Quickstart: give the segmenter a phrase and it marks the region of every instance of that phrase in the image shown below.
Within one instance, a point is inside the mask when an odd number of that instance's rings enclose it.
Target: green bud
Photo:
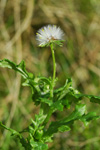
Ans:
[[[37,130],[35,134],[35,139],[39,139],[37,140],[41,139],[42,135],[43,137],[43,130]]]

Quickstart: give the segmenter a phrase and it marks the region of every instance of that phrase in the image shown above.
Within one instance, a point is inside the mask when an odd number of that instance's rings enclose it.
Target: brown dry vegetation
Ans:
[[[47,24],[55,24],[59,26],[64,30],[65,34],[65,39],[66,41],[63,48],[57,47],[56,53],[57,69],[57,75],[59,79],[59,86],[64,84],[66,78],[70,76],[72,77],[74,86],[81,90],[82,92],[91,94],[100,95],[100,4],[99,0],[36,0],[0,0],[0,59],[6,58],[18,63],[23,59],[25,61],[27,70],[31,72],[37,76],[39,72],[43,75],[48,76],[52,75],[52,67],[51,54],[48,48],[38,48],[35,38],[36,31],[41,27]],[[33,105],[32,107],[31,97],[29,88],[25,88],[21,86],[22,81],[20,75],[10,70],[0,68],[0,120],[9,127],[20,129],[24,127],[29,123],[30,117],[34,116],[34,113],[38,111]],[[0,144],[3,150],[13,150],[15,145],[15,144],[11,138],[9,142],[9,136],[8,132],[4,130],[0,132],[1,139]],[[74,134],[78,137],[76,139],[74,136],[62,134],[62,135],[71,139],[69,140],[65,139],[64,144],[70,146],[66,148],[73,150],[77,150],[81,148],[85,149],[83,145],[88,143],[75,143],[71,140],[79,139],[79,135],[77,135],[75,130],[71,133]],[[62,137],[57,136],[60,138],[56,138],[55,142],[57,147],[53,149],[61,149],[65,150],[61,146]],[[83,142],[86,138],[87,140],[86,135],[83,135]],[[93,138],[94,132],[89,136]],[[95,150],[99,148],[96,144]],[[95,133],[95,137],[100,135]],[[81,127],[80,132],[84,131]],[[74,148],[79,146],[80,144],[80,148]],[[99,140],[98,136],[96,142]],[[92,143],[92,140],[88,142]]]

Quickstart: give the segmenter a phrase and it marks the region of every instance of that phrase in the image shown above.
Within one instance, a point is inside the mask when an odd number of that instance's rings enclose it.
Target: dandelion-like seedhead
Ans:
[[[56,26],[56,25],[49,25],[45,26],[38,30],[38,32],[36,34],[36,40],[37,40],[40,47],[49,46],[51,42],[52,43],[55,43],[61,46],[63,41],[65,40],[63,40],[64,34],[64,32],[60,29],[61,28]]]

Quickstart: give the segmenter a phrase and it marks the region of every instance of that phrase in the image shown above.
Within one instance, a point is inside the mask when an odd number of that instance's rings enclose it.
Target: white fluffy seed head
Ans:
[[[47,44],[51,42],[52,41],[59,40],[63,40],[64,34],[64,32],[60,29],[61,28],[56,26],[56,25],[49,25],[45,26],[39,29],[37,33],[36,34],[36,39],[38,42],[39,46],[42,46]]]

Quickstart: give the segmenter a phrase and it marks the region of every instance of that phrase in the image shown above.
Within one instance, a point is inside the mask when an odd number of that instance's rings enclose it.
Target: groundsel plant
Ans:
[[[52,57],[53,63],[53,76],[48,78],[43,76],[36,76],[31,73],[26,71],[24,61],[21,61],[18,65],[15,63],[7,59],[1,60],[0,61],[0,67],[4,67],[7,68],[12,69],[21,74],[25,81],[22,86],[27,86],[31,87],[32,91],[32,100],[36,106],[40,105],[40,109],[39,114],[35,114],[34,120],[32,117],[31,120],[31,124],[27,127],[21,131],[17,131],[13,129],[7,127],[1,122],[0,121],[0,126],[8,130],[12,133],[12,135],[16,136],[20,141],[25,150],[47,150],[48,148],[48,144],[49,142],[53,142],[53,135],[59,132],[65,132],[70,131],[73,123],[78,120],[83,121],[84,125],[88,125],[90,121],[96,119],[100,118],[100,116],[95,113],[97,112],[90,112],[86,109],[86,105],[83,100],[85,98],[89,99],[91,103],[96,103],[100,104],[100,97],[98,96],[89,95],[83,94],[81,93],[72,86],[72,82],[71,78],[66,79],[65,83],[62,87],[58,88],[56,88],[57,79],[56,76],[56,69],[55,54],[54,45],[58,44],[56,45],[62,46],[64,41],[64,32],[58,27],[54,25],[48,25],[38,30],[36,37],[37,40],[40,47],[50,46],[51,50]],[[68,109],[72,108],[71,105],[73,104],[74,107],[72,111],[71,109],[69,114],[68,114],[63,118],[59,120],[54,121],[50,121],[50,119],[53,113],[57,111],[58,112],[63,111],[63,108]],[[21,134],[24,132],[28,132],[27,137],[25,137]]]

